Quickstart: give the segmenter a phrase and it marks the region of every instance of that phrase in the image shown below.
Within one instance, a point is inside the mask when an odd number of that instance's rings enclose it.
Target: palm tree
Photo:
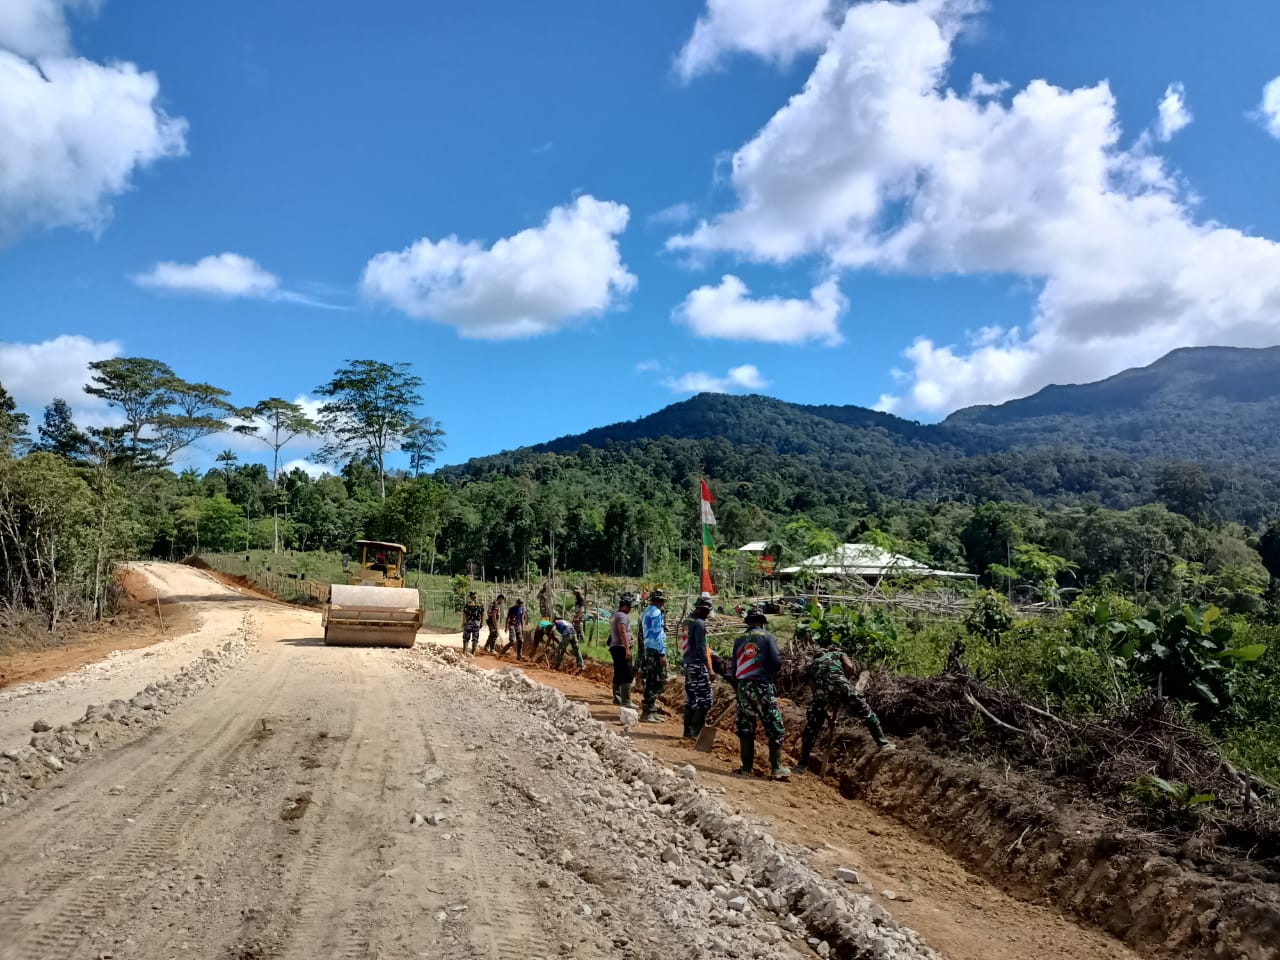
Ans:
[[[225,472],[228,484],[230,484],[232,469],[238,461],[238,455],[234,450],[227,449],[218,454],[215,459],[218,464],[225,464]]]

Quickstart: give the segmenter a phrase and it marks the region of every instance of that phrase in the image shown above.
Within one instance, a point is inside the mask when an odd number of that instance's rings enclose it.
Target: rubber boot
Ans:
[[[770,744],[769,746],[769,755],[771,771],[771,777],[774,779],[787,779],[791,774],[791,770],[781,763],[782,749],[781,744]]]
[[[620,685],[621,705],[629,707],[633,705],[632,694],[633,684],[628,683]]]
[[[695,736],[692,730],[693,718],[696,711],[687,704],[685,704],[683,712],[683,729],[682,738],[689,739]]]
[[[697,709],[692,712],[692,716],[689,725],[689,737],[693,739],[699,737],[705,726],[708,711],[704,709]]]
[[[612,689],[612,701],[614,705],[623,705],[623,701],[621,693],[621,685],[617,685],[615,684]]]
[[[654,709],[644,709],[640,718],[640,722],[657,724],[662,722],[662,718],[659,716],[655,707]]]
[[[869,732],[872,738],[879,748],[880,752],[893,752],[897,747],[887,738],[877,717],[873,715],[865,721],[865,725]]]
[[[800,773],[808,772],[810,757],[814,744],[806,739],[802,739],[800,758],[794,771]]]
[[[753,771],[755,747],[755,743],[754,738],[749,739],[744,737],[740,737],[740,754],[741,766],[737,773],[745,775],[751,775]]]

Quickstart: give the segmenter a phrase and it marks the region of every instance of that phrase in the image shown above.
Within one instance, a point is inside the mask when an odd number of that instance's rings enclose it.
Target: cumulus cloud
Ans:
[[[1265,129],[1274,137],[1280,140],[1280,75],[1272,80],[1264,87],[1262,99],[1258,109],[1258,115]]]
[[[969,403],[1001,401],[1057,381],[1097,379],[1180,346],[1211,344],[1254,346],[1280,340],[1280,243],[1196,218],[1193,202],[1153,148],[1150,135],[1124,143],[1113,96],[1106,83],[1068,90],[1039,79],[996,100],[986,79],[960,94],[946,85],[954,41],[978,6],[968,0],[919,0],[913,3],[862,3],[851,8],[805,84],[731,159],[736,208],[668,241],[670,249],[707,253],[728,251],[753,260],[779,263],[818,254],[834,269],[926,274],[1005,274],[1035,283],[1039,294],[1026,325],[990,331],[955,346],[920,338],[905,351],[911,367],[905,396],[883,398],[882,405],[941,412]]]
[[[724,275],[718,286],[704,286],[694,290],[674,312],[675,319],[688,325],[695,334],[703,337],[774,343],[796,344],[816,340],[831,346],[842,342],[837,322],[848,305],[835,280],[825,281],[813,289],[808,299],[765,298],[752,299],[746,286],[738,276]]]
[[[767,383],[756,366],[748,364],[731,368],[726,375],[720,377],[701,371],[690,372],[664,380],[664,385],[674,393],[725,393],[737,390],[758,390],[766,387]]]
[[[38,417],[43,408],[56,397],[65,399],[83,425],[99,426],[115,422],[107,408],[100,401],[85,394],[82,387],[89,382],[89,362],[122,356],[123,344],[118,341],[98,341],[79,335],[61,335],[41,342],[0,342],[0,382],[14,398],[20,408]]]
[[[280,287],[279,278],[264,270],[252,259],[233,253],[224,253],[205,257],[193,264],[158,262],[150,271],[133,277],[134,283],[149,289],[172,292],[199,294],[229,298],[247,297],[254,298],[269,298],[278,294]]]
[[[1168,142],[1175,135],[1191,123],[1193,118],[1185,103],[1184,84],[1177,82],[1169,85],[1158,105],[1158,116],[1156,130],[1156,135],[1161,142]]]
[[[134,174],[159,160],[185,154],[186,120],[171,117],[158,106],[159,82],[155,75],[124,61],[106,65],[73,57],[65,15],[66,3],[55,0],[5,0],[0,6],[0,243],[8,242],[30,229],[66,226],[100,230],[110,218],[112,199],[130,187]],[[97,4],[81,1],[70,5],[92,11]]]
[[[676,59],[676,70],[686,80],[716,69],[727,55],[736,52],[748,53],[785,66],[801,53],[821,49],[832,30],[833,0],[708,0],[706,13],[697,20],[693,32]]]
[[[553,332],[578,318],[600,314],[615,306],[637,287],[637,279],[624,265],[617,238],[625,229],[630,215],[627,206],[583,195],[570,205],[553,208],[543,224],[495,242],[491,247],[452,236],[436,241],[424,238],[403,251],[379,253],[365,267],[361,288],[367,296],[387,303],[410,316],[451,325],[464,337],[495,339],[527,337]]]

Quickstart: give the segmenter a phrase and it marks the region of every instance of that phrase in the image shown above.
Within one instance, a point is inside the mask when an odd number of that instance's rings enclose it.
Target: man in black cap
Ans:
[[[737,731],[740,741],[741,774],[751,775],[753,769],[757,720],[763,725],[768,743],[771,775],[775,779],[787,779],[790,775],[789,769],[782,765],[781,757],[784,728],[782,715],[777,703],[774,682],[781,658],[776,639],[767,629],[767,619],[761,606],[754,606],[743,618],[749,629],[734,643],[733,666],[737,692]]]
[[[478,601],[476,592],[472,591],[468,595],[468,599],[463,608],[462,617],[463,622],[462,627],[463,642],[462,647],[464,655],[468,652],[468,641],[472,647],[470,651],[474,656],[477,650],[481,625],[485,614],[484,606]]]
[[[692,613],[685,624],[682,639],[683,673],[685,681],[684,738],[695,739],[699,736],[712,705],[711,663],[706,639],[706,619],[712,611],[712,601],[709,594],[704,593],[695,601]]]

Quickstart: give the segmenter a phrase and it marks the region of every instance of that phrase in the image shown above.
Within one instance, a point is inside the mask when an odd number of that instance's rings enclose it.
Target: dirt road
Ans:
[[[256,636],[249,656],[211,685],[199,686],[130,744],[96,751],[17,805],[0,809],[0,959],[70,958],[445,958],[654,957],[937,956],[854,887],[827,879],[846,851],[839,830],[818,854],[790,841],[814,796],[810,793],[783,817],[772,794],[753,809],[750,784],[729,796],[713,771],[674,773],[672,763],[656,763],[578,704],[520,674],[456,665],[453,653],[326,648],[319,642],[317,614],[241,596],[200,571],[159,565],[150,572],[190,603],[202,621],[195,638],[172,642],[151,658],[171,669],[206,644],[248,631]],[[1062,957],[1126,956],[1122,947],[1028,906],[1016,944],[1054,948]],[[1017,905],[976,882],[966,896],[1007,922]],[[81,683],[72,699],[101,702],[122,678]],[[947,949],[948,956],[1028,957],[1000,947],[995,930],[984,953]],[[919,864],[875,864],[880,877],[895,868],[928,877]],[[957,920],[919,916],[940,931]],[[930,856],[919,843],[902,847],[910,857]]]

